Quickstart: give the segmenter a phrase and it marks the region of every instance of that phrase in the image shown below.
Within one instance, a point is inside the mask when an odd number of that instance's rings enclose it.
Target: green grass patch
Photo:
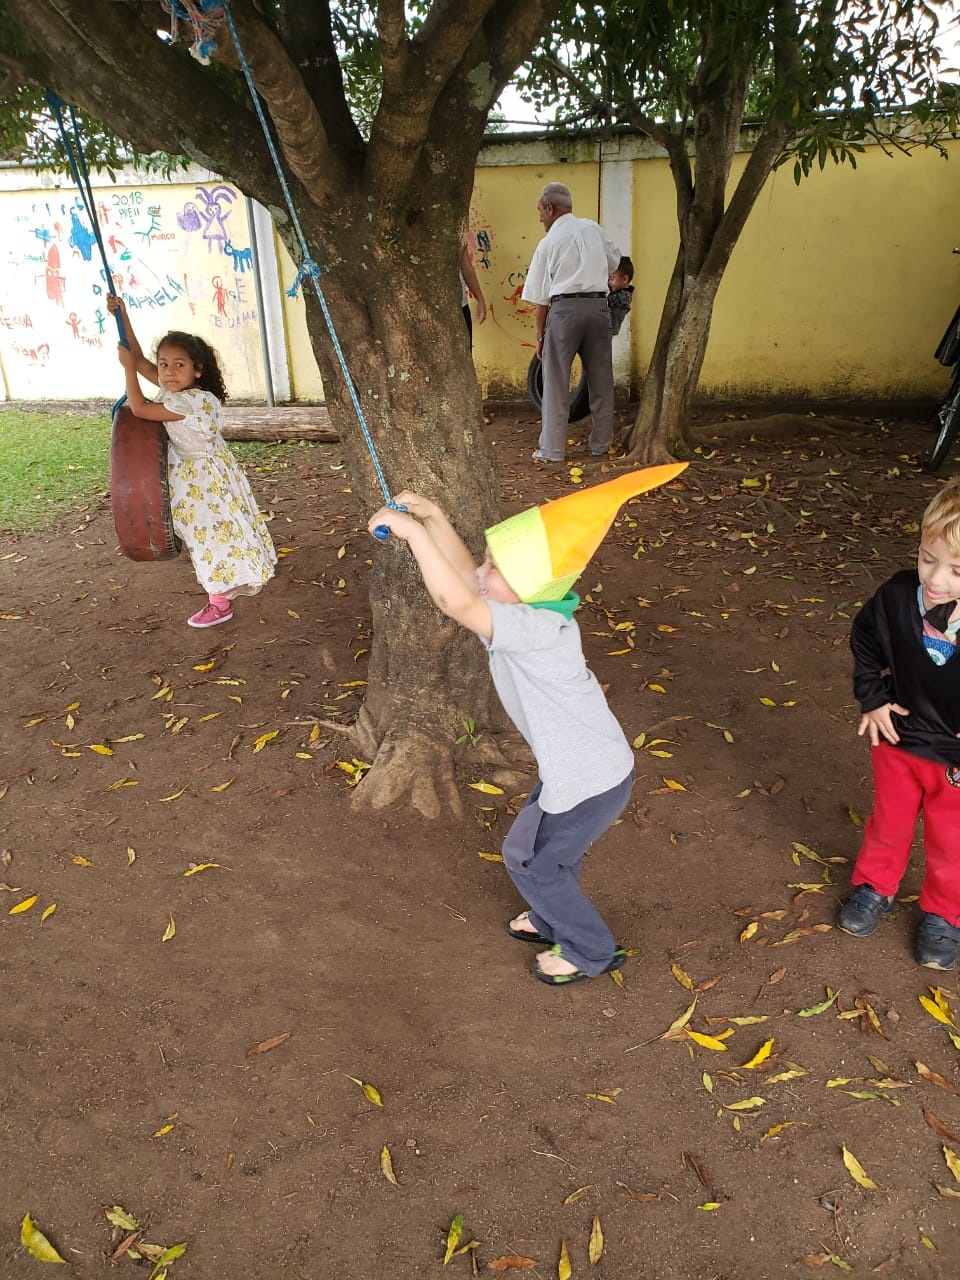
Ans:
[[[45,413],[0,409],[0,532],[39,531],[53,526],[67,513],[88,508],[107,497],[111,427],[109,413]],[[248,472],[268,480],[272,473],[300,463],[314,463],[317,442],[243,442],[230,442],[230,448]]]
[[[42,413],[0,409],[0,530],[17,532],[49,528],[70,510],[88,507],[104,497],[107,486],[111,424],[108,414]]]

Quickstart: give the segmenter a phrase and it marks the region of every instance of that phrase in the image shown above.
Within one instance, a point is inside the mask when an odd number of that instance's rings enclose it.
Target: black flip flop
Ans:
[[[581,970],[577,970],[570,974],[556,975],[547,974],[541,968],[538,961],[530,967],[535,977],[546,984],[555,986],[568,985],[597,975],[591,975]],[[609,973],[622,968],[628,958],[625,949],[618,948],[609,964],[600,973]]]
[[[524,930],[516,930],[510,926],[512,922],[508,921],[505,926],[506,930],[511,937],[517,940],[539,944],[549,947],[554,946],[553,939],[545,937],[537,932],[532,932]]]

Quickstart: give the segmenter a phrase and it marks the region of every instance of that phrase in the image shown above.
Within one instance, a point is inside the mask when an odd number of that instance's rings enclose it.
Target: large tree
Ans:
[[[492,456],[483,433],[480,397],[459,308],[457,276],[476,161],[489,111],[514,71],[540,38],[561,0],[437,0],[412,7],[399,0],[340,4],[331,0],[235,0],[230,9],[287,174],[310,256],[323,269],[320,283],[390,489],[415,488],[446,503],[463,535],[479,550],[483,527],[496,520],[498,499]],[[302,257],[228,30],[223,24],[211,33],[217,47],[208,67],[187,53],[195,34],[183,19],[172,41],[168,14],[154,0],[0,0],[0,128],[28,120],[43,85],[140,152],[185,156],[220,174],[271,210],[295,261]],[[402,544],[371,545],[374,639],[365,701],[354,731],[354,752],[374,765],[357,793],[357,802],[375,807],[406,800],[428,817],[460,804],[453,773],[454,742],[466,722],[489,724],[495,713],[481,647],[430,607],[411,556]],[[308,321],[332,419],[338,428],[362,514],[382,503],[379,481],[313,290],[306,289]]]
[[[935,142],[941,131],[956,127],[956,91],[936,83],[938,10],[957,7],[911,0],[643,0],[613,0],[601,7],[567,0],[560,17],[519,78],[523,95],[567,125],[588,125],[602,131],[614,125],[631,125],[661,147],[668,158],[675,184],[679,245],[636,418],[626,440],[630,461],[661,462],[686,443],[688,409],[699,382],[716,294],[734,248],[765,181],[776,166],[792,159],[797,180],[829,159],[854,163],[868,136],[899,147]],[[744,123],[750,124],[749,155],[736,183],[730,183],[734,154],[744,141]]]

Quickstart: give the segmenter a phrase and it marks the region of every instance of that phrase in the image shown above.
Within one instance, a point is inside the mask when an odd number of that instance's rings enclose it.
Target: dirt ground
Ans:
[[[187,560],[141,565],[120,557],[108,508],[79,514],[52,534],[0,540],[3,729],[0,739],[2,1038],[0,1042],[0,1279],[31,1276],[40,1265],[19,1244],[27,1213],[83,1280],[125,1274],[174,1280],[347,1280],[504,1274],[502,1258],[532,1259],[528,1274],[614,1280],[762,1280],[814,1273],[946,1279],[960,1269],[960,1054],[947,1027],[919,1003],[938,979],[910,958],[922,859],[908,873],[902,906],[865,942],[831,928],[871,801],[868,750],[856,736],[847,639],[851,615],[879,581],[914,557],[918,516],[939,481],[918,469],[929,425],[790,416],[712,431],[680,482],[627,507],[583,580],[581,623],[588,657],[637,751],[638,778],[628,816],[588,856],[584,882],[633,956],[622,975],[552,990],[530,976],[531,948],[508,938],[502,924],[520,905],[495,855],[517,798],[464,788],[470,820],[429,825],[405,814],[356,815],[346,743],[310,730],[317,717],[348,720],[360,702],[368,645],[367,562],[377,551],[362,526],[334,445],[293,453],[289,465],[250,476],[283,554],[276,581],[226,626],[198,634],[183,624],[199,597]],[[491,424],[508,512],[567,490],[571,471],[534,467],[530,415],[497,415]],[[570,457],[586,484],[604,477],[576,428]],[[449,1227],[459,1214],[465,1250],[443,1264]],[[104,1213],[117,1205],[134,1217],[143,1234],[113,1227]],[[960,1019],[956,979],[943,975],[941,1004]],[[843,1161],[846,1148],[877,1189],[860,1185]],[[156,1264],[160,1248],[186,1243],[184,1253]]]

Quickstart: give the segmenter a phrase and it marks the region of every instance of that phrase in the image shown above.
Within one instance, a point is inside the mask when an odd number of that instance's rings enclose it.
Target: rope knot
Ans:
[[[295,299],[298,295],[303,281],[308,277],[318,282],[321,272],[321,268],[311,257],[305,256],[302,261],[292,286],[287,291],[287,296]]]

